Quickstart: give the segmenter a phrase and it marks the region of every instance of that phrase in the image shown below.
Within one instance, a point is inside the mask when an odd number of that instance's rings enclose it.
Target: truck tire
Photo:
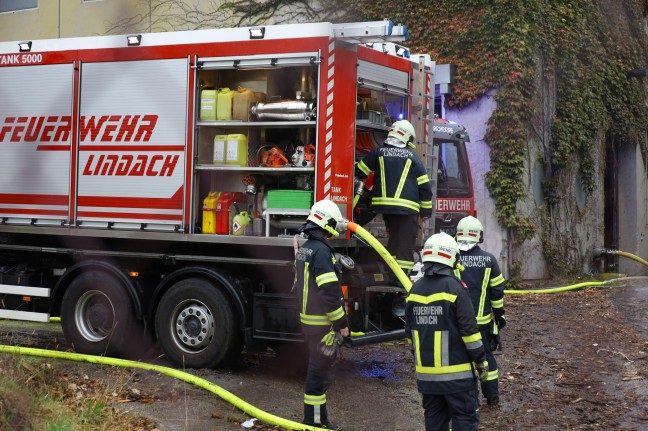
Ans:
[[[71,282],[63,297],[61,311],[61,325],[67,339],[73,346],[76,352],[94,355],[119,356],[123,353],[122,348],[127,341],[135,320],[130,298],[124,287],[113,277],[105,273],[97,271],[90,271],[80,275]]]
[[[236,355],[240,353],[242,346],[242,338],[236,328],[235,314],[231,303],[221,290],[208,281],[196,278],[192,278],[178,281],[163,296],[156,311],[155,325],[158,342],[169,360],[177,366],[192,368],[208,368],[226,364]]]

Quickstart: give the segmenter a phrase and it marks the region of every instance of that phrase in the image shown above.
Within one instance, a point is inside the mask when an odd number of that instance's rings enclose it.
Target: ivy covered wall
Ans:
[[[648,0],[499,0],[427,1],[401,0],[397,2],[362,2],[361,8],[370,20],[388,18],[407,24],[411,34],[409,45],[413,52],[427,52],[439,62],[457,64],[459,73],[447,106],[463,109],[492,89],[496,90],[497,107],[489,121],[485,141],[490,146],[491,170],[486,176],[486,184],[495,201],[496,215],[513,247],[521,247],[529,239],[539,244],[553,274],[569,275],[586,271],[591,264],[592,246],[603,246],[603,221],[602,206],[606,145],[630,142],[639,146],[645,158],[648,114],[646,89],[642,79],[629,77],[630,71],[648,68],[646,21]],[[535,169],[540,171],[543,200],[534,203],[531,181]],[[520,264],[513,260],[511,270]]]

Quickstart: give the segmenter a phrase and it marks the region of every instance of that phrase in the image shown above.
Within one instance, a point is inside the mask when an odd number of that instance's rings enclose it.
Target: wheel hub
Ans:
[[[103,292],[93,290],[85,293],[80,297],[75,308],[75,316],[76,326],[85,339],[95,342],[105,339],[113,328],[114,320],[114,309],[110,300]]]
[[[207,308],[199,304],[193,304],[181,310],[177,317],[175,324],[176,333],[180,342],[189,347],[196,348],[201,348],[207,346],[214,334],[214,322],[213,317]]]

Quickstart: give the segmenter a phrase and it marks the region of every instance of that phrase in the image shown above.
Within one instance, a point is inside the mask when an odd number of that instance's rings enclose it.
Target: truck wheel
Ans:
[[[128,294],[122,286],[114,277],[98,271],[84,273],[74,279],[64,294],[61,311],[61,325],[67,339],[78,353],[95,355],[118,356],[122,353],[122,345],[126,341],[135,319],[132,310],[131,301]]]
[[[200,279],[186,279],[175,284],[163,296],[156,311],[155,326],[159,344],[169,360],[177,366],[192,368],[216,367],[224,364],[241,351],[242,338],[236,328],[234,311],[228,298],[208,281]]]

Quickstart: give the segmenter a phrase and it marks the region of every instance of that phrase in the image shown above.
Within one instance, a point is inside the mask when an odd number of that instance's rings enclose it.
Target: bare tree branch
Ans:
[[[360,20],[361,12],[356,3],[349,0],[242,0],[238,1],[204,0],[185,1],[181,0],[138,0],[137,10],[150,11],[150,16],[143,12],[134,16],[128,16],[117,21],[107,23],[106,34],[122,34],[132,32],[145,32],[150,30],[155,32],[262,25],[316,22],[346,22]]]

